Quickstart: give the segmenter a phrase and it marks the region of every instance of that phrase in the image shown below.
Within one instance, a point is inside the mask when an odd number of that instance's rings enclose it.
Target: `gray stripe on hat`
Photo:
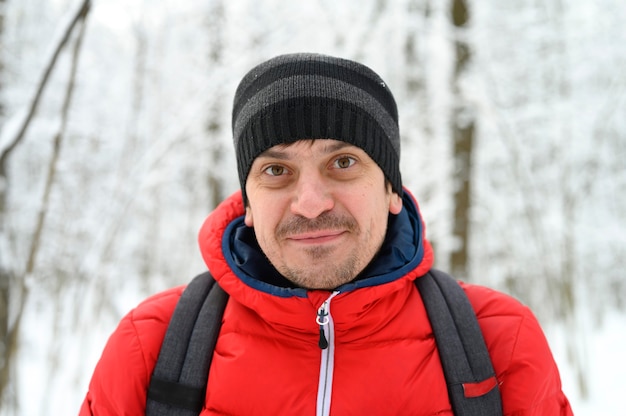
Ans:
[[[369,94],[349,83],[333,78],[314,76],[298,75],[277,80],[261,90],[247,101],[239,113],[233,131],[235,140],[239,139],[246,126],[255,115],[269,106],[277,104],[284,100],[309,97],[335,99],[351,103],[362,109],[380,125],[388,137],[396,153],[400,153],[399,144],[399,129],[393,118],[381,104]]]

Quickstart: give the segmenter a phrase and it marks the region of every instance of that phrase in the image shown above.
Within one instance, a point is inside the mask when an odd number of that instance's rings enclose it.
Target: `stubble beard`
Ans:
[[[361,270],[357,270],[357,256],[354,252],[338,263],[329,260],[334,249],[330,247],[313,247],[305,250],[307,256],[309,256],[314,265],[313,267],[291,267],[287,265],[283,265],[279,271],[289,280],[301,287],[309,289],[318,289],[331,290],[351,281],[356,277]]]
[[[361,259],[358,247],[341,259],[332,259],[336,247],[328,246],[314,246],[304,249],[304,254],[308,257],[307,266],[289,265],[285,263],[275,266],[283,276],[300,287],[311,289],[322,289],[331,290],[351,281],[362,271],[357,269]],[[334,214],[326,213],[314,219],[309,219],[301,217],[295,217],[280,225],[276,231],[276,236],[279,241],[287,238],[291,235],[300,233],[327,229],[344,231],[358,238],[361,232],[357,222],[349,216],[341,216]]]

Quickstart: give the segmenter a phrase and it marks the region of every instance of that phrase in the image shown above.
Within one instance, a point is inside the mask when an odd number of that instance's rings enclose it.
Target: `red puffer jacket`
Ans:
[[[314,415],[322,409],[332,415],[452,415],[444,378],[431,328],[422,301],[413,281],[431,268],[433,260],[432,251],[420,227],[417,240],[422,249],[410,263],[410,269],[395,269],[384,283],[352,287],[338,293],[272,288],[270,284],[250,280],[243,270],[237,270],[237,258],[228,254],[233,222],[244,213],[240,194],[236,193],[219,206],[208,218],[200,233],[201,252],[214,277],[230,295],[210,371],[203,415]],[[529,309],[510,297],[480,286],[465,284],[464,288],[477,314],[499,381],[505,415],[573,415],[562,390],[558,371],[541,328]],[[84,416],[143,415],[145,409],[146,391],[170,317],[183,288],[176,288],[149,298],[126,316],[111,337],[96,368],[80,413]],[[328,349],[322,350],[318,345],[320,328],[316,320],[318,310],[326,301],[334,336]],[[413,204],[412,200],[405,198],[405,206]]]

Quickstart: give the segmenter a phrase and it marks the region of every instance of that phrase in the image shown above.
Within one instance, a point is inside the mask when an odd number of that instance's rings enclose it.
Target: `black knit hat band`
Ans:
[[[380,167],[391,184],[394,191],[401,195],[402,185],[399,169],[400,146],[396,105],[391,93],[383,81],[369,68],[354,62],[322,55],[299,54],[279,56],[256,67],[247,74],[240,84],[235,97],[233,112],[233,133],[237,157],[240,183],[245,196],[245,183],[253,160],[264,151],[275,145],[289,143],[304,139],[336,139],[352,144],[364,150]]]

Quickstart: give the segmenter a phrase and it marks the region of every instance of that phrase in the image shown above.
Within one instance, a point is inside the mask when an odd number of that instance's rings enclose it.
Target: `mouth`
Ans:
[[[317,231],[306,232],[290,235],[286,240],[302,244],[308,244],[313,245],[318,244],[322,244],[336,241],[344,235],[345,231],[343,230],[321,230]]]

